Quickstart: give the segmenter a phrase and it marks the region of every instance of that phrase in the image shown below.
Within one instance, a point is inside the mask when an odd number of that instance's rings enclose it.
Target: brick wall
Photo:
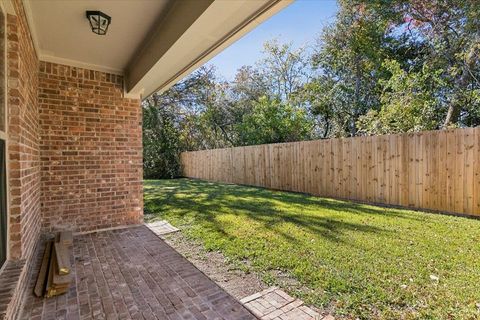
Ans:
[[[9,141],[8,145],[9,203],[9,239],[10,259],[29,258],[35,247],[35,243],[38,237],[41,223],[40,206],[40,176],[38,108],[37,90],[38,86],[38,60],[31,39],[22,3],[18,0],[13,2],[17,16],[7,15],[7,82],[8,129]]]
[[[41,230],[47,232],[62,228],[85,231],[139,223],[143,220],[142,151],[141,109],[139,100],[123,98],[123,79],[119,76],[78,68],[38,61],[31,37],[21,0],[12,0],[15,13],[7,15],[7,44],[8,176],[9,203],[8,232],[9,262],[0,275],[2,294],[0,301],[0,319],[15,319],[26,285],[32,259]]]
[[[141,115],[140,100],[123,98],[123,80],[121,76],[79,68],[38,61],[31,37],[21,0],[13,0],[15,15],[7,15],[7,69],[8,131],[9,136],[8,153],[9,221],[9,259],[28,259],[34,250],[42,226],[45,232],[61,228],[70,228],[77,231],[86,231],[142,222],[143,215]]]
[[[61,228],[68,228],[77,231],[87,231],[124,225],[141,223],[143,216],[142,154],[141,106],[140,100],[123,98],[123,80],[121,76],[46,62],[40,62],[39,85],[41,177],[41,198],[43,222],[42,226],[45,231],[51,231]]]
[[[7,15],[7,46],[8,154],[9,220],[9,259],[28,259],[34,250],[42,225],[45,232],[61,228],[71,228],[77,231],[85,231],[141,222],[143,217],[141,110],[139,100],[123,98],[123,80],[121,76],[73,67],[38,61],[21,0],[13,0],[15,15]]]
[[[23,6],[21,0],[12,1],[16,15],[7,15],[6,43],[7,53],[7,124],[8,143],[7,147],[8,159],[8,199],[9,203],[8,220],[8,233],[9,261],[0,275],[0,286],[2,290],[2,296],[0,318],[11,319],[15,318],[21,303],[22,294],[26,288],[29,270],[29,263],[32,259],[40,233],[41,221],[40,198],[40,163],[39,140],[38,105],[38,60],[31,38]]]

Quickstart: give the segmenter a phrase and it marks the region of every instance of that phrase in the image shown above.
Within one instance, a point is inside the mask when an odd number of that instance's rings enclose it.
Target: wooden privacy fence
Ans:
[[[184,176],[206,180],[264,187],[274,189],[307,193],[320,196],[407,207],[455,213],[480,215],[480,127],[393,135],[346,138],[274,144],[185,152],[181,154],[181,162]]]

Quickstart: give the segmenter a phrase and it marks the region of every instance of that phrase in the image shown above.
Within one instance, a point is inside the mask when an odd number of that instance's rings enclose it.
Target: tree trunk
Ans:
[[[471,79],[470,66],[468,61],[466,61],[463,66],[461,76],[458,82],[456,97],[453,101],[449,106],[445,120],[442,128],[447,128],[452,125],[458,122],[460,117],[461,109],[461,105],[463,101],[462,96],[462,92],[468,85]]]
[[[358,53],[355,57],[355,88],[354,95],[355,103],[355,107],[353,111],[353,120],[352,118],[349,125],[350,129],[350,136],[355,136],[356,134],[356,123],[358,116],[361,103],[360,99],[361,81],[361,77],[362,75],[360,66],[361,60],[361,59]]]
[[[445,129],[454,124],[458,122],[460,113],[460,108],[458,104],[451,104],[448,109],[446,117],[442,127]]]

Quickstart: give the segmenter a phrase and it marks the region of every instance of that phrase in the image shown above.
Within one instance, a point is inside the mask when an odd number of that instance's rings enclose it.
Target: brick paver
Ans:
[[[6,319],[10,318],[15,311],[13,306],[18,306],[18,294],[16,294],[19,289],[19,282],[21,282],[21,275],[25,264],[25,260],[19,260],[15,261],[7,261],[4,266],[0,274],[0,319]]]
[[[295,299],[276,287],[273,287],[244,298],[241,301],[247,308],[261,320],[335,320],[331,315],[325,316],[325,317],[308,307],[299,299]]]
[[[255,318],[248,310],[154,234],[145,226],[75,236],[72,261],[76,280],[67,294],[49,299],[42,299],[34,297],[31,289],[27,292],[21,319],[160,319],[164,320],[197,319],[201,320],[222,319],[243,320]],[[35,276],[32,276],[30,288],[34,288]],[[36,267],[38,271],[40,260],[38,257]]]

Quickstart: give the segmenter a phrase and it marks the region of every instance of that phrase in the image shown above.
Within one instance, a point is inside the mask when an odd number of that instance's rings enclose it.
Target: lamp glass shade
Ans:
[[[100,11],[87,11],[86,14],[88,20],[89,20],[92,31],[96,34],[101,35],[105,35],[111,22],[111,17],[104,13]]]

